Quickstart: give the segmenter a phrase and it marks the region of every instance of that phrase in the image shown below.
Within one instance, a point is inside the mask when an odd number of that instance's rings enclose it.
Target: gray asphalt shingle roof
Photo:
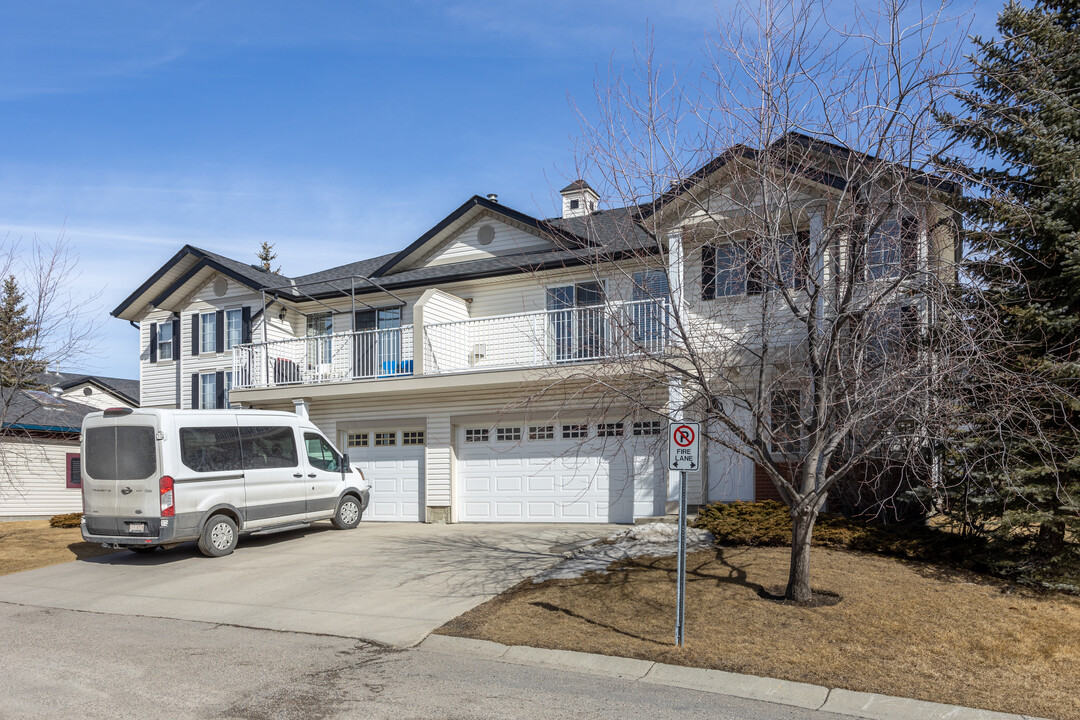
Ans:
[[[92,412],[98,412],[98,408],[55,397],[44,391],[4,388],[0,390],[0,413],[4,430],[33,430],[53,432],[80,432],[84,416]]]

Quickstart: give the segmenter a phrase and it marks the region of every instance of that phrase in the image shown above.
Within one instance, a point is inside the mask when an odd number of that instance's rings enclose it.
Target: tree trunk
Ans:
[[[812,601],[813,597],[810,585],[810,554],[813,529],[818,513],[810,510],[799,514],[792,513],[793,523],[789,578],[785,594],[786,599],[802,604],[807,604]]]

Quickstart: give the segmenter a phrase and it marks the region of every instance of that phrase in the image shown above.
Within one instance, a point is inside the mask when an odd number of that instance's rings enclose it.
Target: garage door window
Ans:
[[[377,447],[383,447],[396,446],[397,442],[397,437],[396,430],[392,432],[376,432],[374,435],[374,445]]]
[[[649,421],[635,422],[633,428],[633,436],[652,436],[659,435],[661,431],[661,421],[657,420],[653,421]]]
[[[554,426],[549,425],[545,426],[530,426],[529,429],[528,439],[531,441],[550,440],[554,439]]]
[[[465,442],[469,443],[482,442],[488,441],[489,437],[489,430],[486,428],[470,428],[465,430]]]
[[[348,447],[369,447],[369,433],[348,433],[347,442]]]
[[[424,431],[402,431],[402,446],[417,446],[424,445],[425,441],[425,435]]]
[[[618,437],[624,435],[624,425],[621,421],[614,423],[600,423],[598,426],[598,437]]]
[[[501,442],[517,442],[521,441],[522,435],[522,431],[520,427],[513,427],[505,428],[501,427],[496,429],[496,441]]]
[[[585,438],[588,434],[588,426],[576,424],[574,425],[562,425],[562,439],[568,439]]]

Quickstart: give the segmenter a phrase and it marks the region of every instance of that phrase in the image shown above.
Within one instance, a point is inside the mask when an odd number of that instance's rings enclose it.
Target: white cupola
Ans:
[[[597,210],[597,205],[599,198],[598,194],[582,179],[577,179],[560,191],[563,200],[562,205],[562,218],[569,218],[587,215]]]

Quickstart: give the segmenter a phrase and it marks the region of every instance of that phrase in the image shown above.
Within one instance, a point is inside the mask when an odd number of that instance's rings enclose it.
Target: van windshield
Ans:
[[[144,479],[156,474],[157,466],[154,428],[147,426],[92,427],[86,431],[84,464],[83,471],[91,478],[102,480],[133,480]]]

